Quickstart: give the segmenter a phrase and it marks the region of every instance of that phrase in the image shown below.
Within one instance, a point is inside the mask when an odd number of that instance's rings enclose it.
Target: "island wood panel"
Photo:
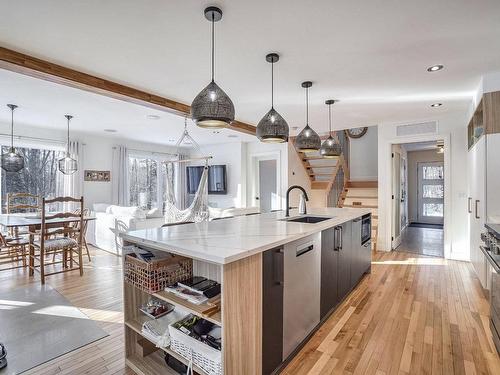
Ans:
[[[495,92],[487,93],[483,95],[483,115],[484,125],[486,129],[486,133],[489,134],[500,133],[500,91]]]
[[[223,335],[224,374],[259,375],[262,371],[262,254],[257,254],[252,256],[223,266],[223,288],[222,299]]]
[[[114,98],[120,100],[136,104],[182,116],[190,115],[190,106],[161,96],[150,93],[73,69],[66,67],[6,48],[0,46],[0,68],[41,79],[51,82],[71,87]],[[231,124],[229,128],[241,132],[252,135],[256,135],[256,127],[250,124],[235,120]],[[200,90],[204,84],[200,83]]]

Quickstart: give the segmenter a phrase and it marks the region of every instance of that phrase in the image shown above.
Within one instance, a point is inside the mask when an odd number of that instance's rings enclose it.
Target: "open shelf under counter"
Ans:
[[[222,326],[221,310],[220,305],[221,302],[220,295],[211,299],[204,303],[198,305],[191,303],[185,299],[181,298],[173,293],[165,291],[160,291],[153,294],[152,295],[157,298],[173,304],[174,306],[178,306],[219,326]]]
[[[161,353],[164,352],[173,357],[187,366],[189,362],[186,358],[168,348],[157,348],[159,350],[147,356],[143,357],[138,354],[136,354],[128,358],[138,366],[146,367],[148,371],[161,365],[162,371],[172,371],[172,374],[177,374],[174,370],[170,370],[166,365]],[[125,321],[125,325],[129,328],[133,330],[136,334],[144,339],[149,341],[149,339],[142,334],[142,323],[136,320]],[[199,374],[206,375],[206,372],[194,364],[192,369]],[[145,315],[143,320],[141,317],[141,321],[149,320]],[[152,372],[144,372],[144,374],[149,374]]]

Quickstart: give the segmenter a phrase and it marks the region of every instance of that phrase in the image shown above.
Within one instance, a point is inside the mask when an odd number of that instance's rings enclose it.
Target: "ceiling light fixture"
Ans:
[[[214,48],[215,22],[222,20],[222,10],[216,7],[212,6],[205,9],[205,17],[210,21],[212,26],[211,75],[211,82],[196,96],[191,105],[191,115],[192,119],[199,127],[208,128],[223,128],[229,125],[235,119],[235,111],[233,103],[226,93],[215,83],[214,76],[214,57],[215,53]]]
[[[148,114],[146,117],[147,119],[152,120],[158,120],[162,117],[161,116],[154,114]]]
[[[289,131],[289,127],[286,121],[274,108],[274,63],[279,62],[279,55],[276,53],[271,53],[266,56],[266,61],[271,64],[271,108],[264,116],[257,125],[256,134],[259,140],[266,143],[282,143],[288,141]]]
[[[302,82],[302,87],[305,88],[306,96],[306,125],[298,135],[295,141],[295,146],[299,152],[311,152],[318,151],[321,146],[321,140],[319,136],[309,125],[309,89],[312,85],[312,82],[308,81]]]
[[[444,67],[444,65],[438,64],[439,65],[434,65],[427,68],[427,71],[430,72],[434,72],[442,70]]]
[[[435,103],[431,104],[431,107],[436,108],[434,107],[439,107],[443,105],[442,103]]]
[[[70,120],[74,117],[70,115],[65,115],[67,122],[67,145],[65,157],[59,159],[58,163],[58,167],[59,171],[66,175],[70,175],[76,172],[78,168],[77,161],[71,157],[70,152],[70,143],[69,130]]]
[[[17,105],[11,104],[7,104],[11,111],[11,145],[7,153],[2,154],[1,159],[1,167],[7,172],[18,172],[24,168],[24,158],[18,153],[16,151],[13,144],[14,134],[14,111],[17,107]]]
[[[335,100],[329,99],[324,102],[328,105],[329,119],[329,137],[325,140],[321,146],[320,151],[320,155],[325,158],[329,159],[338,157],[341,155],[342,149],[341,145],[336,140],[332,135],[332,124],[331,105],[335,103]]]
[[[105,132],[111,133],[115,133],[118,131],[115,129],[104,129]]]

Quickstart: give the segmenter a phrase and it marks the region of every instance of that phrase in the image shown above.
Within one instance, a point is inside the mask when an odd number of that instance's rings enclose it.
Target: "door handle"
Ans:
[[[475,200],[475,217],[476,219],[480,219],[479,215],[478,214],[478,203],[481,201],[479,200]]]
[[[341,227],[339,227],[339,235],[340,233],[339,240],[339,250],[342,250],[343,248],[343,228]]]
[[[275,250],[273,260],[273,273],[274,283],[277,285],[283,285],[283,269],[282,265],[283,263],[281,258],[283,257],[284,253],[282,248]]]
[[[334,248],[333,250],[338,252],[340,250],[338,245],[338,241],[339,237],[338,232],[339,227],[335,227],[334,230]]]
[[[468,199],[468,212],[469,214],[472,213],[472,199],[470,196]]]

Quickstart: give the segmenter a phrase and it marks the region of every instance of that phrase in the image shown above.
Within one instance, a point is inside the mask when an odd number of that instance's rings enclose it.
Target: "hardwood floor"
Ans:
[[[500,374],[500,360],[491,341],[488,318],[489,312],[488,302],[469,263],[452,261],[401,252],[375,254],[371,275],[364,278],[359,286],[342,304],[284,371],[285,374],[471,374]],[[26,374],[134,374],[125,367],[124,358],[121,271],[120,259],[105,252],[92,249],[93,261],[85,264],[85,274],[81,279],[77,273],[51,276],[46,281],[108,332],[109,337],[53,360],[34,369]],[[3,290],[39,280],[29,278],[26,270],[0,271],[0,297]]]
[[[374,374],[378,375],[405,374],[500,374],[500,361],[491,338],[489,327],[489,304],[469,263],[453,261],[400,252],[376,253],[373,261],[372,274],[364,278],[361,283],[342,304],[284,371],[285,374]]]

